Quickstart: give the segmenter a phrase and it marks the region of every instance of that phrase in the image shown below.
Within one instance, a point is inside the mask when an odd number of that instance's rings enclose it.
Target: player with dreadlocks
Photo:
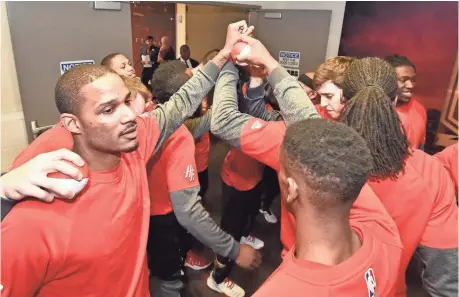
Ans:
[[[458,296],[458,258],[457,254],[458,240],[458,215],[454,187],[448,173],[438,161],[420,150],[411,148],[405,135],[394,107],[397,101],[397,79],[393,66],[378,58],[365,58],[354,62],[349,67],[344,78],[344,95],[348,100],[341,115],[341,121],[353,128],[365,139],[373,157],[373,168],[370,173],[369,184],[385,206],[397,225],[404,248],[397,285],[397,296],[406,296],[405,273],[408,263],[416,250],[425,266],[422,274],[424,286],[431,296]]]

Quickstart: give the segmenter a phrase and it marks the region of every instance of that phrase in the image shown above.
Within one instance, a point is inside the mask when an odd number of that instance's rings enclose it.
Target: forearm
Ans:
[[[448,249],[437,249],[418,245],[417,252],[425,268],[422,274],[423,282],[425,288],[432,297],[458,296],[458,248]]]
[[[239,243],[231,236],[222,230],[215,222],[201,204],[201,199],[198,194],[199,190],[199,186],[171,193],[170,196],[174,211],[178,221],[185,229],[206,246],[210,248],[216,253],[222,256],[231,258],[232,260],[236,259],[239,252]]]
[[[213,112],[211,123],[211,133],[234,147],[240,148],[240,135],[245,124],[254,117],[239,112],[238,107],[236,85],[239,77],[237,68],[229,61],[223,68],[216,84],[214,95]]]
[[[262,79],[256,78],[251,78],[247,86],[247,91],[245,97],[242,101],[241,111],[248,114],[266,121],[275,121],[282,120],[282,116],[278,111],[272,110],[267,110],[266,105],[264,98],[266,94],[264,87],[264,83]]]
[[[278,101],[282,116],[287,126],[302,120],[312,118],[320,118],[312,102],[308,97],[305,91],[301,87],[295,77],[291,76],[283,67],[277,66],[270,74],[268,77],[268,81],[274,90],[274,94]]]
[[[211,119],[212,115],[212,110],[210,107],[204,116],[199,117],[186,120],[185,123],[186,126],[192,135],[194,139],[194,140],[198,140],[201,136],[210,130]]]
[[[158,121],[160,128],[160,135],[159,140],[156,146],[156,150],[158,150],[160,146],[179,126],[183,124],[186,118],[190,117],[199,106],[202,100],[214,85],[220,71],[217,65],[210,61],[202,70],[200,70],[191,78],[173,95],[169,101],[163,104],[159,104],[152,112]]]

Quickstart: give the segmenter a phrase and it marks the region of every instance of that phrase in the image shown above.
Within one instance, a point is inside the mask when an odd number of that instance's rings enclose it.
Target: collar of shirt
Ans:
[[[192,68],[191,62],[190,59],[189,59],[185,61],[181,56],[180,59],[184,64],[185,62],[185,66],[186,64],[188,68]]]

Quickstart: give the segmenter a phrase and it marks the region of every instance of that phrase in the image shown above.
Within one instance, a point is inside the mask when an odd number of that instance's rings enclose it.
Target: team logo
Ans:
[[[256,121],[252,124],[251,129],[256,130],[254,129],[258,129],[262,127],[262,124],[258,121]]]
[[[185,179],[189,179],[190,182],[193,182],[195,178],[195,171],[192,165],[190,164],[191,165],[187,165],[185,173]]]
[[[369,268],[365,273],[365,279],[368,290],[369,297],[375,297],[376,295],[376,281],[373,269],[371,268]]]

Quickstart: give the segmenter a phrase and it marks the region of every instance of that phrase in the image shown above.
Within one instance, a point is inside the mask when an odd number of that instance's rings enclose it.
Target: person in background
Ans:
[[[149,88],[149,83],[151,79],[153,72],[153,64],[150,57],[151,53],[151,50],[154,45],[154,40],[152,36],[147,36],[145,40],[145,43],[141,46],[140,53],[140,59],[142,66],[141,80],[144,85]]]
[[[445,148],[440,152],[433,156],[435,157],[435,158],[441,162],[448,171],[455,185],[456,195],[457,197],[458,193],[458,144],[456,141],[456,143],[449,146]]]
[[[161,46],[158,55],[158,63],[161,63],[169,61],[176,60],[176,56],[175,52],[170,43],[170,41],[169,37],[165,36],[161,38]]]
[[[109,68],[116,72],[119,75],[123,77],[136,77],[135,69],[132,65],[131,61],[124,55],[120,53],[113,53],[104,57],[101,62],[101,65]]]
[[[285,257],[283,262],[253,296],[264,297],[287,296],[291,297],[310,296],[394,296],[395,280],[393,275],[397,273],[402,250],[402,246],[395,230],[388,229],[378,216],[360,217],[350,217],[350,211],[366,182],[372,167],[372,156],[363,139],[352,129],[340,123],[321,119],[308,119],[289,126],[281,147],[279,179],[285,204],[296,219],[296,235],[295,245]]]
[[[300,85],[307,94],[310,99],[313,103],[315,105],[321,104],[320,103],[320,95],[315,91],[313,83],[314,74],[313,72],[309,72],[307,73],[301,74],[298,78]]]
[[[413,94],[416,84],[416,66],[406,57],[395,54],[384,59],[395,68],[397,79],[398,90],[397,94],[398,98],[396,108],[396,110],[399,116],[409,142],[415,148],[423,149],[426,135],[427,115],[425,108],[418,101],[413,98]]]
[[[339,119],[341,112],[345,105],[346,101],[343,95],[342,85],[343,85],[344,74],[351,63],[355,61],[355,58],[343,56],[337,56],[339,57],[334,57],[327,60],[318,67],[315,72],[313,78],[313,84],[314,88],[320,96],[320,106],[315,106],[322,118],[335,120]]]
[[[191,54],[190,49],[188,45],[182,45],[180,48],[180,55],[179,60],[187,66],[187,68],[191,68],[190,69],[197,67],[200,63],[192,58],[191,59]]]
[[[373,158],[373,167],[370,173],[368,183],[397,225],[403,246],[403,253],[397,278],[397,296],[406,296],[405,273],[409,262],[415,252],[423,264],[422,276],[424,287],[431,296],[458,296],[458,212],[454,186],[446,169],[433,157],[416,148],[411,147],[401,127],[400,120],[393,106],[397,99],[397,78],[394,68],[382,59],[376,58],[365,58],[352,62],[344,76],[343,85],[344,96],[348,100],[339,120],[357,131],[367,143]]]

